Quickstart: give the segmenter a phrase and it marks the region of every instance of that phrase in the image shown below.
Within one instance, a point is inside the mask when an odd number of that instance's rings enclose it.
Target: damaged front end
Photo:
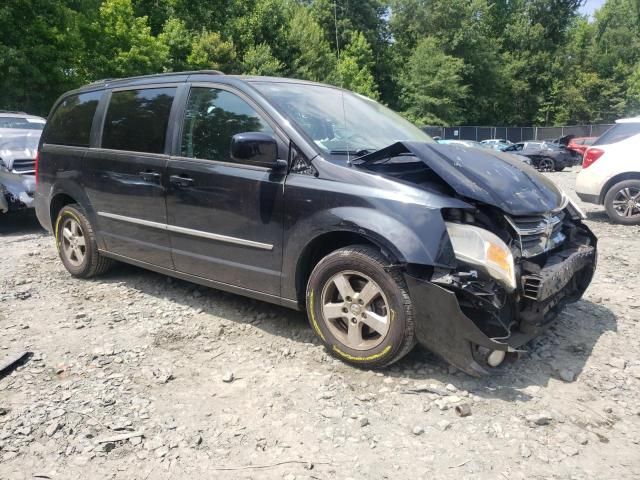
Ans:
[[[34,175],[22,175],[11,172],[0,166],[0,213],[4,213],[21,210],[29,208],[33,208],[34,196],[36,183]]]
[[[408,265],[405,276],[414,307],[417,341],[466,373],[477,376],[487,373],[487,365],[496,367],[507,352],[515,352],[550,325],[564,306],[579,299],[590,283],[594,273],[597,259],[597,239],[582,221],[582,214],[554,184],[533,170],[494,153],[476,149],[402,142],[359,159],[357,166],[430,190],[435,190],[462,199],[470,206],[464,209],[444,208],[441,213],[449,234],[442,241],[451,245],[458,264],[449,268],[441,266],[430,268]]]
[[[508,215],[502,225],[501,236],[514,255],[516,285],[513,291],[497,280],[471,265],[460,262],[458,268],[451,270],[436,269],[429,278],[407,274],[406,279],[419,319],[416,333],[419,342],[462,370],[473,375],[486,374],[487,357],[494,352],[514,352],[547,328],[566,304],[578,300],[590,284],[596,265],[596,238],[580,220],[566,211],[558,213],[563,219],[554,229],[558,238],[564,238],[557,244],[550,242],[546,233],[539,233],[540,243],[547,242],[553,248],[528,256],[519,232],[512,227]],[[534,234],[530,234],[526,241],[533,241]],[[492,358],[505,358],[499,354]]]

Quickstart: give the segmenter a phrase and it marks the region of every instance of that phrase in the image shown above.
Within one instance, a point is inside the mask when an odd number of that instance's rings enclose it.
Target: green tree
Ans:
[[[0,40],[0,108],[5,109],[20,110],[46,115],[56,97],[66,90],[73,88],[85,80],[80,62],[85,47],[80,25],[87,23],[82,11],[89,10],[89,5],[85,6],[78,1],[78,10],[71,8],[62,2],[54,2],[47,0],[13,0],[0,3],[0,22],[2,33]]]
[[[191,69],[210,69],[221,70],[227,73],[233,72],[235,68],[236,52],[232,41],[223,40],[218,32],[209,32],[205,30],[195,37],[192,43],[191,53],[187,56],[187,63]]]
[[[379,92],[372,72],[374,64],[373,54],[371,48],[364,35],[360,32],[355,32],[346,48],[342,51],[337,64],[337,71],[338,83],[345,88],[356,92],[374,99],[379,98]]]
[[[104,0],[99,10],[99,18],[92,24],[93,34],[87,41],[89,48],[88,54],[85,58],[89,75],[95,78],[112,77],[122,77],[160,72],[167,61],[169,53],[168,48],[162,41],[152,35],[146,17],[136,17],[130,0]]]
[[[435,38],[427,37],[419,41],[413,53],[408,60],[406,69],[399,78],[402,100],[407,117],[416,123],[435,125],[446,125],[464,122],[463,106],[468,93],[468,86],[464,85],[462,75],[464,68],[464,62],[460,59],[446,54]]]
[[[250,47],[245,54],[242,63],[242,71],[247,74],[254,75],[277,76],[282,74],[285,67],[283,63],[273,56],[269,45],[263,43],[256,46]]]
[[[287,29],[287,41],[290,48],[288,52],[290,75],[298,78],[319,81],[330,81],[335,79],[336,58],[325,38],[324,31],[310,13],[308,9],[302,6],[296,6]]]
[[[184,22],[178,18],[172,17],[167,20],[158,38],[168,48],[168,54],[166,68],[171,71],[179,71],[188,69],[187,58],[191,53],[192,47],[191,32],[188,31]]]

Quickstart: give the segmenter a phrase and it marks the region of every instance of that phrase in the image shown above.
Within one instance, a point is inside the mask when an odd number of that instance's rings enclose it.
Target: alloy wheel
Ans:
[[[76,267],[80,266],[84,261],[86,254],[86,239],[78,221],[73,218],[66,218],[62,227],[62,247],[63,253],[69,263]]]
[[[553,170],[554,168],[554,161],[548,158],[541,158],[539,162],[539,169],[540,171],[549,172]]]
[[[617,192],[613,200],[613,208],[619,216],[627,218],[635,218],[640,217],[640,188],[630,187],[626,187]]]
[[[360,272],[352,271],[342,271],[331,277],[324,287],[322,293],[322,312],[327,326],[335,337],[348,347],[355,350],[369,350],[381,344],[389,331],[390,321],[390,311],[388,302],[380,286],[366,275]]]

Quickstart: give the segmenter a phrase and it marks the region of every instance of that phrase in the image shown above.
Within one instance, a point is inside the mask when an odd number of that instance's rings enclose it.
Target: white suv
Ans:
[[[629,225],[640,225],[640,117],[618,120],[615,125],[601,136],[584,154],[582,169],[578,175],[576,185],[576,191],[581,200],[590,203],[604,205],[608,215],[614,222]]]

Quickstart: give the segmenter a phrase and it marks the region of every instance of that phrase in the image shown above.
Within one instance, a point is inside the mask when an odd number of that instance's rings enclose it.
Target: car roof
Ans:
[[[198,70],[194,71],[173,72],[117,79],[113,78],[104,79],[93,82],[73,91],[73,93],[80,93],[111,88],[121,88],[125,87],[167,83],[204,82],[213,81],[220,83],[230,84],[262,82],[301,84],[314,85],[338,89],[341,88],[330,85],[305,80],[277,77],[245,75],[227,75],[222,72],[215,70]]]

